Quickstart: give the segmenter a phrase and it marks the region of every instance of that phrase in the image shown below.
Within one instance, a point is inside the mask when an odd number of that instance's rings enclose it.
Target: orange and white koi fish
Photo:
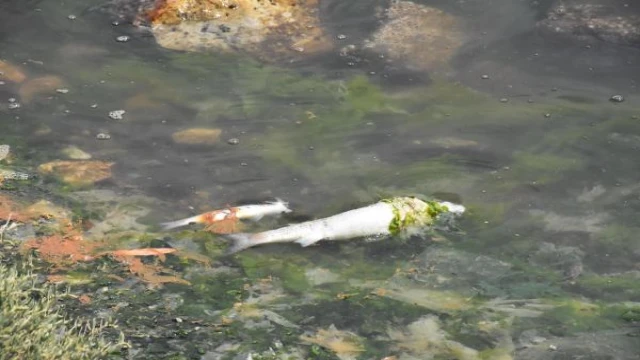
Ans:
[[[276,201],[268,202],[264,204],[250,205],[246,205],[216,210],[176,221],[161,223],[163,230],[168,230],[192,224],[206,224],[210,225],[224,221],[235,221],[245,219],[249,219],[257,222],[265,216],[284,214],[293,211],[288,208],[288,203],[276,198]]]

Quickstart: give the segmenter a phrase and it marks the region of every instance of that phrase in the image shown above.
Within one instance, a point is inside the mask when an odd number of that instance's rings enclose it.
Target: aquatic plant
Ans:
[[[59,297],[54,287],[40,284],[37,280],[37,275],[0,265],[0,349],[1,347],[0,359],[99,359],[117,351],[125,344],[121,333],[119,342],[107,341],[103,333],[109,328],[115,328],[115,324],[112,320],[88,321],[79,319],[73,320],[64,317],[56,307]]]

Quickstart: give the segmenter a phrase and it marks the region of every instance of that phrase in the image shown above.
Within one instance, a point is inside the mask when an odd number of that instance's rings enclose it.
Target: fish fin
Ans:
[[[162,228],[164,231],[184,226],[194,223],[198,223],[200,222],[200,218],[199,216],[195,216],[193,217],[187,218],[174,221],[161,223],[159,224]]]
[[[228,255],[234,254],[241,251],[249,248],[257,244],[253,240],[253,234],[247,233],[237,233],[233,234],[226,234],[222,236],[232,241],[232,243],[226,251],[225,254]]]
[[[320,236],[308,236],[310,237],[301,238],[295,241],[295,242],[303,247],[307,247],[316,243],[321,240],[322,240],[322,237]]]
[[[289,203],[279,198],[275,198],[275,200],[273,201],[268,201],[265,203],[270,204],[279,204],[283,206],[284,208],[284,213],[289,213],[293,211],[289,208]]]

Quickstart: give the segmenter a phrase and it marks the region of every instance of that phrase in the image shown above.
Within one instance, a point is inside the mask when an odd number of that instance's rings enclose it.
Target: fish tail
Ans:
[[[194,223],[198,223],[202,222],[201,217],[200,215],[174,221],[161,223],[162,230],[168,230],[188,225]]]
[[[229,255],[236,253],[251,247],[258,244],[254,240],[255,237],[254,234],[246,233],[237,233],[233,234],[226,234],[222,236],[232,241],[232,243],[226,251],[226,254]]]

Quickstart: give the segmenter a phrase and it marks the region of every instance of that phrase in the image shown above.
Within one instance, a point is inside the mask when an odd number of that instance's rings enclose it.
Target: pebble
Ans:
[[[550,118],[551,116],[551,114],[549,113],[547,113],[545,114],[544,115],[545,118]]]
[[[557,350],[557,346],[556,346],[552,344],[550,345],[549,346],[549,350],[553,351]]]
[[[613,95],[612,97],[611,95],[610,101],[613,102],[620,103],[624,101],[624,97],[621,95]]]
[[[8,101],[10,103],[15,103],[17,100],[14,98],[9,98]]]
[[[116,26],[120,25],[119,21],[113,21],[111,24],[114,26]]]
[[[489,79],[489,75],[488,75],[485,74],[480,77],[483,79]]]
[[[90,106],[90,107],[95,109],[96,108],[98,107],[98,104],[93,104],[91,105]]]
[[[343,34],[339,34],[338,36],[337,34],[337,39],[340,40],[344,40],[348,37],[347,36]]]
[[[124,110],[116,110],[109,112],[108,117],[114,120],[122,120],[123,118],[123,116],[126,111]]]
[[[111,136],[109,134],[105,133],[99,133],[96,135],[96,139],[101,140],[107,140],[111,139]]]
[[[508,99],[506,98],[502,98],[499,100],[501,103],[505,103],[508,102]]]
[[[60,89],[56,89],[56,92],[63,94],[65,94],[69,92],[69,89],[65,88],[58,88]]]
[[[14,102],[8,104],[8,109],[17,109],[21,107],[22,106],[18,103]]]
[[[183,321],[180,317],[176,317],[175,319],[176,323],[182,323]]]
[[[5,85],[5,82],[4,81],[0,81],[0,85]]]
[[[68,14],[68,19],[71,20],[75,20],[77,18],[76,15],[70,14],[69,16]]]
[[[130,37],[126,35],[124,35],[116,37],[116,41],[119,42],[128,42],[130,39]]]
[[[241,141],[237,138],[231,138],[227,140],[228,144],[235,145],[239,144],[240,142]]]

